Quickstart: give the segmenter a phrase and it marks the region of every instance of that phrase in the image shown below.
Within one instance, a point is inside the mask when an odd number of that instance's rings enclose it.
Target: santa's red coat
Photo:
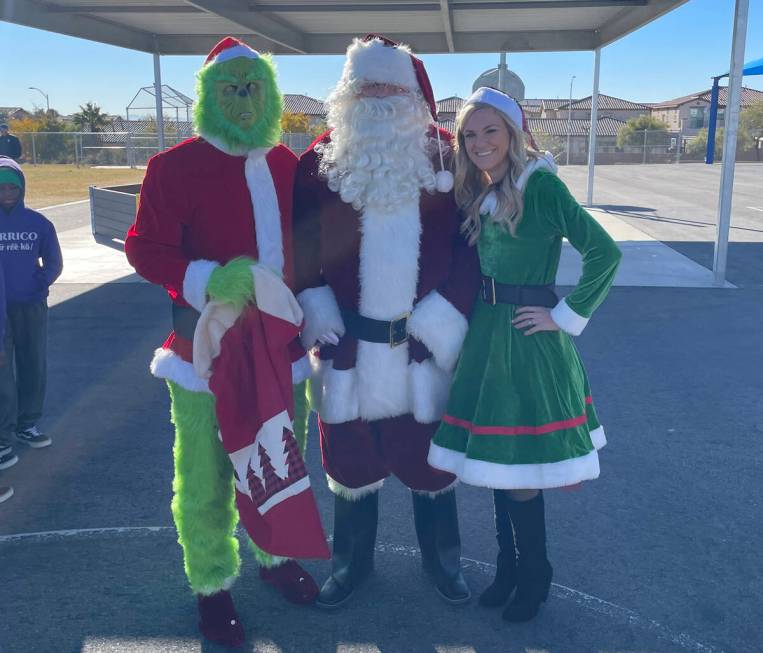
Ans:
[[[339,309],[349,309],[378,320],[391,320],[410,310],[409,332],[434,355],[421,363],[409,343],[393,348],[386,344],[360,342],[346,334],[337,346],[322,346],[320,371],[314,384],[323,394],[317,398],[321,419],[327,423],[343,423],[357,418],[372,420],[412,413],[419,423],[437,422],[444,409],[451,373],[458,357],[479,282],[478,255],[460,233],[460,222],[453,192],[432,194],[422,189],[418,203],[400,209],[400,215],[381,215],[367,209],[361,214],[332,191],[318,171],[320,158],[314,147],[331,139],[328,133],[319,138],[300,158],[295,184],[294,228],[296,292],[306,316],[302,344],[310,348],[327,329],[345,332]],[[442,143],[450,143],[452,136],[440,129]],[[432,157],[435,171],[439,168],[439,156]]]

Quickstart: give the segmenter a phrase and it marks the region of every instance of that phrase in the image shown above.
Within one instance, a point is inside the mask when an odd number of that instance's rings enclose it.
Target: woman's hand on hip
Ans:
[[[519,329],[526,329],[523,335],[528,336],[543,331],[559,331],[560,327],[554,322],[550,315],[550,309],[538,306],[523,306],[516,309],[512,322],[513,326]]]

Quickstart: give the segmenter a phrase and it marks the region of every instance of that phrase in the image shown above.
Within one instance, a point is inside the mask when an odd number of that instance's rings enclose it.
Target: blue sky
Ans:
[[[91,100],[109,113],[121,115],[139,88],[153,83],[153,63],[150,55],[0,22],[0,55],[3,60],[0,87],[0,106],[44,107],[44,97],[26,87],[37,86],[49,94],[51,107],[66,115]],[[600,92],[635,101],[657,102],[709,88],[711,76],[728,71],[733,27],[734,0],[691,0],[678,9],[602,50]],[[590,96],[593,80],[593,53],[586,52],[508,54],[508,66],[524,80],[527,97],[568,97],[571,76],[575,75],[573,97]],[[343,56],[280,56],[276,58],[282,91],[325,97],[341,73]],[[473,80],[482,72],[498,64],[498,54],[432,55],[423,57],[437,97],[468,94]],[[162,81],[193,97],[194,72],[200,67],[204,57],[173,57],[162,57]],[[763,57],[763,0],[750,0],[746,61]],[[763,90],[763,76],[744,78],[744,85]]]

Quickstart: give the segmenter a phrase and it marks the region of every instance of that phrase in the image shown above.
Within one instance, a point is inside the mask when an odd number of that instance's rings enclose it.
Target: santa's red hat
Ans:
[[[409,47],[377,34],[369,34],[364,37],[354,39],[348,48],[342,78],[345,83],[360,82],[372,82],[400,86],[412,91],[419,91],[427,105],[435,125],[436,136],[439,144],[440,136],[437,126],[437,107],[430,81],[422,61],[413,54]],[[442,169],[437,174],[437,189],[447,193],[453,186],[452,173]],[[441,167],[443,168],[442,155],[440,151]]]
[[[205,59],[204,66],[220,63],[239,57],[243,57],[252,59],[256,59],[260,57],[258,52],[235,37],[227,36],[216,44]]]

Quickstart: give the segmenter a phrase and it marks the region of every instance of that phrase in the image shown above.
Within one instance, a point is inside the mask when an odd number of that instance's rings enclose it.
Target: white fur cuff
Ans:
[[[468,327],[467,318],[459,311],[437,291],[432,291],[415,306],[408,324],[408,330],[411,335],[422,342],[432,352],[436,365],[448,373],[453,370],[457,362]]]
[[[581,316],[570,308],[563,297],[550,312],[551,319],[564,331],[571,335],[575,336],[580,335],[588,323],[589,319]]]
[[[217,262],[199,259],[190,262],[186,270],[183,282],[183,296],[186,301],[199,312],[202,312],[207,303],[207,286],[211,275],[215,268],[219,266]]]
[[[298,294],[297,299],[303,310],[305,322],[301,337],[302,344],[307,349],[314,347],[319,336],[331,330],[342,336],[346,332],[336,299],[332,290],[328,285],[313,288],[309,288]]]

